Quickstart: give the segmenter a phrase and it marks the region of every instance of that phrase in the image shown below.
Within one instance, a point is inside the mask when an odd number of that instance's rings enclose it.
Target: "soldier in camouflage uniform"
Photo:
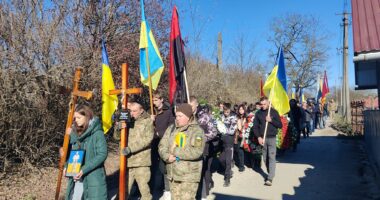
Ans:
[[[159,153],[161,157],[167,164],[167,171],[170,184],[171,195],[173,200],[194,200],[195,198],[199,183],[201,178],[202,166],[202,156],[205,144],[204,133],[201,128],[193,118],[193,114],[191,106],[188,104],[182,104],[176,108],[176,124],[169,126],[160,142],[159,147]]]
[[[128,142],[128,147],[121,150],[121,154],[128,156],[128,168],[129,172],[128,189],[130,192],[135,179],[140,191],[142,200],[148,200],[152,199],[152,197],[148,183],[150,179],[151,153],[151,143],[153,138],[154,132],[153,122],[149,115],[145,112],[141,104],[135,102],[131,104],[130,108],[131,116],[135,119],[133,123],[128,125],[129,129]]]

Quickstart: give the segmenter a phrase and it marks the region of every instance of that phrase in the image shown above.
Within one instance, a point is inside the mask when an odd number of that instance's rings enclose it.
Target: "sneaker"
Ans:
[[[163,194],[163,196],[158,199],[160,200],[171,200],[171,193],[169,191],[165,191]]]
[[[225,187],[229,187],[230,185],[230,179],[226,179],[224,182],[223,186]]]
[[[233,178],[233,171],[231,171],[230,179]],[[228,176],[225,175],[224,178],[224,180],[226,180]]]
[[[265,181],[264,185],[268,186],[272,186],[272,181],[268,179],[268,180]]]
[[[241,168],[239,168],[239,172],[244,172],[245,170],[245,168],[243,167]]]

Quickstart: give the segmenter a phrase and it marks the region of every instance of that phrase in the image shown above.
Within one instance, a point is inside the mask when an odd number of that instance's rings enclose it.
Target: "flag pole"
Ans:
[[[188,86],[187,77],[186,71],[186,67],[184,67],[184,78],[186,89],[187,102],[190,103],[190,99]]]
[[[271,99],[273,99],[270,97],[273,97],[273,94],[272,94],[274,90],[273,90],[275,86],[276,82],[275,80],[270,91],[269,100],[269,105],[267,117],[270,116],[271,109],[272,107],[272,103]],[[268,123],[270,123],[266,120],[264,132],[263,141],[263,145],[265,145],[266,135],[267,135]],[[277,77],[278,69],[277,67],[276,75]]]
[[[263,141],[263,145],[265,145],[266,135],[267,135],[268,123],[270,123],[266,120],[264,132]],[[271,115],[270,114],[272,106],[272,101],[270,99],[272,98],[269,98],[269,105],[267,117]],[[274,83],[271,89],[270,93],[270,97],[273,96],[272,94],[274,86],[275,83]]]
[[[149,89],[149,95],[150,105],[151,115],[154,115],[153,101],[152,92],[152,83],[151,76],[150,67],[148,53],[148,46],[144,49],[146,49],[146,61],[148,73],[148,77]]]
[[[266,121],[264,133],[263,139],[263,143],[265,146],[265,142],[267,133],[268,123],[270,122]],[[267,117],[270,116],[270,115],[272,104],[271,100],[269,105]]]

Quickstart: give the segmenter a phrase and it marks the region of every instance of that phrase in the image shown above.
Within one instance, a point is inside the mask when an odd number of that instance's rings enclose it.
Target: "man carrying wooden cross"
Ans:
[[[144,110],[140,101],[136,101],[131,103],[130,107],[131,117],[133,118],[132,122],[128,126],[129,130],[128,139],[128,147],[121,149],[122,154],[128,157],[128,162],[127,166],[129,171],[128,190],[130,192],[133,184],[136,179],[141,195],[141,200],[148,200],[152,199],[152,197],[148,183],[150,181],[151,151],[151,143],[153,139],[154,131],[153,122],[149,114]]]

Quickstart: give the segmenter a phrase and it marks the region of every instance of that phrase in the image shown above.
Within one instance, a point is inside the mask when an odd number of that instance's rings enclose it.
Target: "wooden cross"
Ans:
[[[88,100],[92,97],[92,92],[90,91],[79,91],[79,84],[81,72],[82,69],[79,67],[77,68],[76,69],[73,84],[73,89],[71,95],[71,100],[69,106],[69,111],[66,126],[64,138],[63,149],[63,154],[60,159],[59,166],[59,172],[56,190],[55,199],[56,200],[58,200],[60,191],[63,172],[63,168],[66,161],[67,156],[70,137],[70,133],[69,131],[72,125],[75,108],[75,106],[77,102],[78,97],[82,97]]]
[[[109,95],[117,95],[121,94],[122,96],[122,108],[123,110],[127,109],[128,97],[129,94],[141,94],[142,92],[142,88],[128,88],[128,67],[126,63],[122,63],[122,89],[111,90],[109,91]],[[125,179],[127,178],[128,181],[128,174],[126,170],[127,164],[127,159],[125,155],[120,154],[120,163],[119,184],[119,200],[124,200],[128,198],[128,190],[125,190]],[[123,149],[127,146],[128,142],[128,135],[126,127],[126,123],[125,121],[121,121],[121,125],[122,129],[121,128],[120,148]]]

